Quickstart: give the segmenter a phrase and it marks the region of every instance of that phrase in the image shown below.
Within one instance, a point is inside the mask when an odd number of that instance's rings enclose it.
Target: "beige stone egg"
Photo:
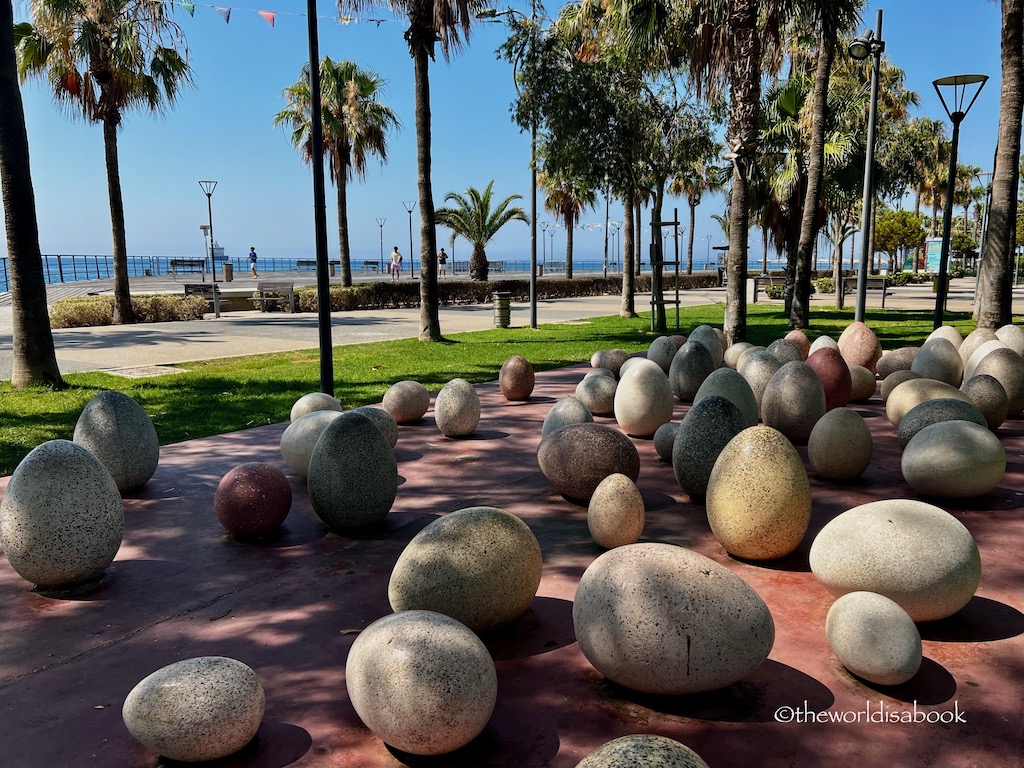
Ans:
[[[824,479],[841,481],[853,479],[862,475],[869,465],[873,454],[873,444],[871,434],[864,420],[857,412],[847,408],[837,408],[828,412],[816,423],[808,441],[808,457],[816,474]]]
[[[919,631],[910,616],[896,603],[883,595],[867,592],[853,592],[842,596],[831,607],[826,618],[826,634],[829,644],[839,660],[848,670],[862,678],[880,685],[897,685],[908,681],[918,672],[922,659],[922,645]]]
[[[618,738],[601,745],[578,764],[575,768],[669,768],[709,768],[698,754],[681,743],[666,737],[649,734],[635,734]]]
[[[942,398],[951,398],[969,402],[968,398],[958,388],[930,379],[921,379],[907,380],[891,390],[886,401],[886,415],[894,427],[898,428],[904,416],[916,406],[928,400]]]
[[[939,421],[918,431],[908,442],[901,459],[901,467],[904,478],[913,489],[924,495],[938,497],[969,498],[984,495],[997,486],[1002,479],[1006,469],[1006,453],[998,437],[985,426],[966,420]]]
[[[850,365],[851,383],[851,389],[850,402],[865,402],[875,395],[877,382],[874,373],[866,367],[857,365]]]
[[[874,374],[877,362],[882,357],[882,348],[874,332],[864,322],[852,322],[842,333],[838,341],[838,346],[841,354],[850,366],[858,365],[866,367]]]
[[[607,549],[636,543],[643,531],[645,519],[645,505],[641,494],[633,481],[625,475],[617,473],[608,476],[596,488],[588,506],[588,528],[595,542]]]

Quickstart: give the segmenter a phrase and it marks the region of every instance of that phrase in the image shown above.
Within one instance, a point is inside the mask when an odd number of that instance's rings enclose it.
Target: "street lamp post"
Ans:
[[[383,227],[386,222],[386,217],[377,217],[376,220],[380,229],[380,272],[383,273],[384,269],[383,240]]]
[[[711,248],[710,244],[712,239],[712,235],[706,235],[705,237],[707,245],[706,268],[710,268],[710,248]]]
[[[952,220],[953,198],[956,176],[959,133],[960,125],[975,102],[989,76],[975,74],[946,77],[933,81],[933,85],[947,114],[953,125],[951,143],[949,172],[947,182],[943,219],[943,225],[939,269],[936,281],[936,299],[933,322],[935,330],[942,325],[948,285],[948,278],[947,274]],[[941,88],[950,88],[952,110],[943,95]],[[970,101],[964,109],[964,104],[970,86],[977,86]]]
[[[415,279],[414,272],[413,242],[412,225],[412,213],[416,206],[418,201],[403,201],[403,205],[409,215],[409,244],[410,266],[410,273],[411,279]]]
[[[206,195],[208,200],[208,227],[210,238],[211,272],[213,282],[217,282],[216,277],[214,234],[212,219],[212,195],[218,183],[217,181],[209,180],[200,180],[199,184]]]
[[[542,264],[544,269],[546,269],[546,249],[547,242],[546,238],[542,240]],[[541,228],[543,233],[546,234],[551,222],[545,222],[540,223]]]
[[[619,257],[620,231],[623,222],[617,221],[613,221],[609,223],[612,228],[613,239],[613,259],[615,271],[620,271],[619,267],[620,261]]]

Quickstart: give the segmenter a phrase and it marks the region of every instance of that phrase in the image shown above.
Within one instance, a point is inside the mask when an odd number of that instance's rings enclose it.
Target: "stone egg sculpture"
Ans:
[[[561,428],[571,424],[588,423],[593,423],[593,415],[582,401],[575,397],[566,397],[556,402],[549,410],[545,417],[542,427],[542,438]]]
[[[436,611],[452,617],[476,632],[484,632],[510,623],[529,607],[540,583],[542,563],[540,546],[529,527],[516,516],[495,507],[478,506],[458,510],[432,521],[409,542],[395,564],[388,587],[388,597],[394,612],[414,610]]]
[[[987,341],[998,340],[998,337],[995,331],[989,328],[977,328],[964,338],[962,343],[958,346],[958,350],[965,366],[966,366],[971,357],[978,348]]]
[[[800,455],[786,437],[774,429],[761,425],[745,429],[724,448],[715,464],[708,483],[706,509],[712,533],[731,555],[751,560],[771,560],[781,558],[795,550],[802,540],[808,528],[811,510],[810,484]]]
[[[719,368],[712,372],[701,385],[694,396],[694,406],[705,397],[716,395],[723,397],[731,401],[739,410],[742,415],[747,426],[757,425],[759,418],[758,403],[750,386],[744,378],[737,372],[729,368]]]
[[[624,349],[614,349],[596,352],[591,356],[591,366],[594,368],[608,368],[617,378],[622,364],[630,357],[630,353]]]
[[[652,341],[647,352],[647,359],[657,363],[666,374],[668,373],[672,360],[675,355],[678,348],[669,336],[660,336]]]
[[[747,420],[733,402],[721,396],[711,395],[695,403],[689,410],[680,424],[672,454],[673,471],[681,489],[695,502],[701,502],[705,499],[709,480],[717,459],[728,443],[748,426]]]
[[[891,499],[858,506],[835,517],[817,535],[810,548],[810,565],[813,573],[832,594],[838,597],[851,592],[863,591],[881,594],[896,602],[915,622],[932,621],[948,617],[960,610],[974,595],[981,577],[981,561],[977,546],[968,530],[954,517],[938,507],[916,500]]]
[[[588,502],[600,482],[609,475],[616,473],[624,474],[635,482],[639,476],[640,466],[639,454],[630,439],[618,431],[600,424],[577,424],[567,426],[550,434],[542,440],[538,448],[538,462],[542,472],[558,492],[571,499]]]
[[[143,486],[155,473],[159,460],[159,440],[151,419],[137,402],[125,394],[114,391],[104,391],[92,398],[83,410],[75,426],[73,441],[91,451],[107,469],[121,493]]]
[[[782,365],[792,362],[802,362],[804,358],[799,348],[793,343],[786,339],[777,339],[768,345],[766,351],[771,355]]]
[[[918,672],[922,659],[922,645],[919,631],[911,618],[897,603],[882,595],[863,591],[847,593],[836,600],[827,613],[825,629],[829,644],[839,661],[853,674],[878,685],[897,685],[907,682]]]
[[[616,473],[608,476],[597,486],[589,502],[587,520],[591,536],[598,545],[608,549],[636,543],[643,531],[645,519],[645,505],[641,494],[632,480],[624,475]]]
[[[323,431],[314,448],[310,459],[307,483],[311,505],[316,513],[331,530],[338,532],[366,528],[382,521],[390,511],[397,495],[398,479],[397,464],[394,454],[383,433],[367,417],[347,411],[334,419]]]
[[[805,444],[815,424],[826,413],[826,400],[822,383],[815,371],[802,360],[785,363],[776,373],[765,388],[761,403],[761,413],[764,424],[777,430],[794,443]]]
[[[303,477],[307,476],[309,469],[309,463],[316,443],[322,433],[331,422],[340,415],[342,411],[314,411],[298,418],[290,423],[282,435],[280,441],[280,450],[285,461],[294,472]]]
[[[320,411],[333,411],[340,412],[344,410],[340,401],[331,395],[321,392],[313,392],[300,397],[293,405],[290,412],[290,421],[294,421],[310,413]]]
[[[749,346],[740,353],[737,358],[735,368],[738,372],[743,368],[747,360],[756,353],[766,351],[766,347],[754,345],[755,346]]]
[[[984,427],[988,426],[982,413],[972,403],[952,398],[939,398],[926,401],[916,406],[907,413],[902,420],[897,431],[897,435],[901,449],[905,449],[910,440],[919,432],[926,427],[939,422],[957,420],[970,421]]]
[[[390,414],[381,408],[373,406],[362,406],[352,409],[352,411],[367,418],[378,427],[387,440],[392,449],[397,445],[399,434],[398,424]]]
[[[824,348],[839,349],[838,344],[831,336],[825,335],[821,335],[812,342],[810,347],[808,357],[820,349]]]
[[[918,405],[928,400],[942,398],[950,398],[959,399],[967,402],[968,398],[958,389],[947,384],[924,378],[905,381],[890,392],[886,402],[886,415],[890,422],[898,429],[901,421],[909,411]]]
[[[585,377],[575,388],[575,398],[585,406],[592,415],[611,415],[614,409],[614,399],[618,383],[616,379],[604,376]]]
[[[956,348],[947,340],[943,338],[938,338],[925,342],[914,357],[910,369],[925,378],[933,379],[957,387],[962,383],[964,372],[964,365]]]
[[[894,373],[901,370],[911,370],[913,361],[921,347],[913,346],[909,346],[891,350],[885,351],[876,366],[876,372],[881,379],[884,380]]]
[[[227,657],[208,656],[183,660],[161,668],[139,682],[126,697],[122,710],[124,723],[133,736],[147,748],[173,760],[192,762],[216,760],[237,752],[255,737],[263,717],[265,708],[265,693],[258,675],[244,663]]]
[[[909,380],[923,378],[918,374],[913,372],[908,369],[893,372],[882,381],[880,385],[880,396],[883,404],[887,403],[890,393],[899,385]]]
[[[455,378],[445,384],[435,398],[434,415],[437,426],[441,433],[447,437],[463,437],[472,434],[478,426],[481,415],[481,406],[479,396],[472,384],[465,379]]]
[[[739,359],[742,354],[753,346],[751,343],[743,341],[732,344],[724,351],[723,361],[725,365],[734,370],[738,367]]]
[[[1008,349],[1010,348],[999,339],[994,339],[984,342],[978,346],[964,365],[964,373],[963,380],[969,379],[975,375],[977,367],[984,358],[990,353],[1000,349]],[[959,382],[954,385],[958,387],[961,382]]]
[[[678,422],[667,422],[657,429],[654,436],[654,444],[656,452],[661,460],[667,462],[671,463],[673,449],[677,433],[680,426]]]
[[[640,766],[647,768],[708,768],[707,764],[695,752],[679,742],[663,736],[644,734],[636,734],[618,738],[608,742],[599,747],[577,764],[576,768],[636,768]]]
[[[753,589],[729,569],[693,551],[664,543],[641,543],[611,549],[594,560],[580,579],[573,606],[573,622],[579,647],[590,663],[610,680],[632,690],[659,695],[682,695],[722,689],[749,674],[767,658],[774,641],[774,623],[766,605]]]
[[[399,424],[410,424],[420,421],[430,406],[430,394],[423,385],[416,381],[404,380],[391,385],[385,393],[382,402],[382,406],[395,420]]]
[[[292,492],[290,484],[284,474],[274,466],[264,463],[252,462],[236,466],[220,480],[214,495],[214,510],[221,524],[229,533],[242,538],[267,536],[277,530],[289,513],[292,501]]]
[[[687,342],[694,342],[702,344],[708,351],[711,355],[713,362],[713,368],[717,368],[722,364],[724,357],[724,346],[722,342],[723,337],[721,332],[709,325],[699,325],[687,337]]]
[[[682,334],[673,334],[668,337],[673,343],[677,351],[687,340],[687,336]]]
[[[1024,410],[1024,359],[1008,348],[994,350],[987,355],[979,362],[974,371],[974,375],[989,375],[996,379],[1003,387],[1006,393],[1008,402],[1008,417],[1018,417]]]
[[[810,353],[810,346],[811,342],[804,331],[799,329],[795,329],[788,332],[784,338],[784,340],[796,346],[801,353],[802,359],[806,360]]]
[[[615,379],[617,378],[611,370],[606,368],[594,368],[584,373],[584,379],[593,376],[606,376]]]
[[[687,342],[680,348],[672,362],[669,374],[669,380],[673,394],[682,402],[691,402],[696,392],[704,381],[717,367],[710,351],[691,334]]]
[[[839,350],[843,357],[851,367],[855,365],[863,366],[874,374],[877,362],[882,356],[881,346],[873,331],[864,322],[852,322],[842,333],[838,341]]]
[[[919,430],[907,444],[901,459],[901,469],[905,480],[917,492],[927,496],[946,498],[968,498],[982,496],[997,486],[1002,479],[1006,469],[1006,453],[1000,441],[985,425],[963,420],[936,422]]]
[[[863,418],[855,411],[845,408],[836,408],[826,413],[815,425],[808,440],[808,458],[817,476],[828,480],[839,481],[851,480],[862,475],[869,465],[873,454],[873,443],[871,434]]]
[[[941,326],[930,333],[926,340],[930,340],[936,338],[944,338],[952,343],[958,350],[964,341],[963,337],[955,327],[951,326]]]
[[[782,367],[776,358],[765,350],[754,353],[740,364],[739,372],[749,385],[755,397],[760,412],[764,392],[768,384],[777,371]]]
[[[644,357],[634,356],[625,360],[619,370],[618,378],[620,382],[631,369],[644,367],[651,368],[661,371],[661,367],[655,362]]]
[[[619,426],[626,434],[641,437],[652,437],[659,427],[671,420],[673,413],[673,399],[668,377],[655,363],[649,365],[632,368],[622,376],[615,391],[613,402],[614,415]]]
[[[997,329],[996,334],[997,338],[1018,354],[1024,356],[1024,330],[1019,326],[1008,324]]]
[[[535,385],[535,374],[532,366],[526,358],[520,355],[513,355],[506,360],[501,367],[499,374],[499,387],[504,397],[509,401],[524,401],[529,400]]]
[[[874,396],[877,388],[877,382],[874,373],[866,367],[854,365],[850,366],[851,382],[851,392],[850,401],[855,403],[866,402]]]
[[[1005,390],[998,380],[986,374],[981,374],[973,377],[962,384],[961,390],[984,417],[988,428],[993,431],[997,430],[1007,418],[1008,412],[1008,400]]]
[[[23,578],[43,589],[67,588],[99,579],[115,557],[122,542],[124,519],[123,503],[116,484],[102,463],[86,448],[68,440],[52,440],[36,446],[19,464],[9,481],[0,508],[0,543],[13,569]]]
[[[852,391],[852,379],[849,366],[835,348],[822,348],[810,354],[806,361],[808,366],[816,373],[821,383],[825,397],[825,403],[826,411],[845,406],[849,402]]]
[[[374,622],[360,633],[351,646],[346,663],[345,674],[348,696],[357,715],[373,733],[390,746],[414,755],[436,755],[450,752],[472,741],[486,726],[496,705],[497,679],[494,663],[485,645],[469,628],[448,616],[436,612],[415,610],[388,615]]]

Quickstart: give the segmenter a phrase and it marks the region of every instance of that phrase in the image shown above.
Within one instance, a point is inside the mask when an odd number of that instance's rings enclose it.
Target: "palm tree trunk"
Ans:
[[[636,317],[635,304],[635,275],[633,271],[635,233],[633,212],[634,208],[634,196],[631,188],[628,184],[623,199],[624,214],[623,227],[622,298],[619,313],[620,317],[632,318]]]
[[[347,183],[344,170],[338,173],[337,188],[338,223],[340,266],[342,274],[342,286],[347,287],[352,287],[352,277],[347,209]]]
[[[656,185],[651,211],[652,260],[651,269],[652,297],[653,327],[655,332],[663,335],[667,333],[667,324],[664,300],[663,278],[665,257],[664,250],[664,240],[660,227],[656,227],[652,222],[663,220],[662,213],[664,190],[664,181]]]
[[[412,29],[423,35],[424,44],[411,43],[415,70],[415,120],[417,143],[418,184],[420,216],[420,325],[419,341],[441,341],[442,337],[439,323],[438,294],[436,267],[436,232],[431,182],[431,124],[429,78],[429,61],[434,39],[433,27],[428,23],[417,25],[411,18]],[[410,268],[415,257],[410,253]]]
[[[118,115],[106,115],[103,120],[103,132],[113,243],[114,294],[113,324],[126,324],[135,323],[135,318],[131,303],[127,264],[126,234],[122,194],[119,173],[119,164],[117,146],[117,133]]]
[[[1024,99],[1024,0],[1002,0],[1002,21],[1001,45],[1002,79],[996,160],[992,185],[992,198],[981,279],[981,304],[978,315],[978,327],[995,329],[1011,322],[1012,279],[1018,203],[1017,196],[1021,142],[1022,112]]]
[[[642,215],[642,204],[638,197],[634,199],[634,209],[633,214],[635,218],[635,230],[634,235],[635,251],[634,272],[635,276],[640,276],[642,269],[642,234],[643,230]]]
[[[692,275],[693,269],[694,227],[695,229],[695,216],[696,206],[693,202],[689,202],[689,209],[690,214],[689,221],[689,233],[686,275]]]
[[[572,213],[567,211],[564,216],[565,220],[567,233],[566,248],[566,261],[565,265],[566,279],[573,279],[572,259],[573,253],[574,229],[574,223]]]
[[[17,75],[13,36],[13,10],[11,0],[0,0],[0,102],[5,106],[0,112],[0,180],[9,258],[13,329],[13,352],[12,385],[16,388],[42,384],[61,389],[65,387],[57,364],[47,308],[47,297],[38,237],[38,227],[31,176],[29,148],[22,101]]]

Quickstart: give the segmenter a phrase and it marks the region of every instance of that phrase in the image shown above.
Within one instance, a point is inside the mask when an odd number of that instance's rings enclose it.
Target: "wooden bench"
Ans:
[[[201,296],[207,299],[214,311],[215,317],[220,318],[220,308],[221,296],[219,284],[215,283],[202,283],[198,284],[184,284],[184,292],[186,296],[195,295]]]
[[[278,281],[262,280],[257,283],[256,294],[248,299],[258,305],[261,311],[266,312],[268,304],[288,304],[293,314],[296,310],[294,283],[289,281]]]
[[[879,276],[868,276],[866,279],[866,291],[876,290],[881,291],[881,308],[885,308],[885,298],[894,294],[889,290],[888,278]],[[857,290],[858,278],[855,274],[854,276],[842,277],[843,293],[843,301],[845,304],[845,294],[850,293],[855,294]]]
[[[316,270],[316,259],[308,259],[306,260],[296,260],[296,271],[300,272],[304,270]]]
[[[764,286],[775,286],[774,278],[771,276],[757,276],[752,279],[753,283],[753,292],[752,303],[757,303],[759,292]],[[765,290],[765,294],[770,298],[767,290]]]
[[[362,261],[362,269],[364,273],[371,272],[380,272],[380,263],[376,260],[372,260],[368,259]]]
[[[192,273],[198,272],[202,274],[202,278],[205,283],[205,267],[206,263],[205,259],[185,258],[173,258],[169,260],[169,266],[172,276],[175,281],[179,272]]]

